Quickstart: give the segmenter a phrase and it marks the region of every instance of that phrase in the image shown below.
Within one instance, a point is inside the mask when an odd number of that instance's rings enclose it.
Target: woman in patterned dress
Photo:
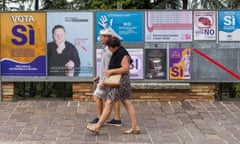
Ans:
[[[120,100],[126,109],[128,113],[131,123],[131,127],[129,130],[125,131],[124,130],[124,134],[138,134],[140,133],[140,129],[136,118],[136,115],[134,107],[130,99],[131,99],[131,89],[129,71],[132,61],[127,51],[124,47],[121,46],[120,40],[116,37],[112,37],[107,43],[109,50],[113,53],[109,64],[109,69],[105,72],[105,76],[109,76],[113,74],[122,74],[121,85],[120,87],[116,88],[110,88],[110,91],[105,102],[105,106],[102,114],[97,124],[95,125],[87,125],[87,129],[92,132],[96,134],[98,134],[102,126],[109,117],[111,113],[113,107],[116,102]],[[100,85],[103,89],[104,85],[104,84]]]

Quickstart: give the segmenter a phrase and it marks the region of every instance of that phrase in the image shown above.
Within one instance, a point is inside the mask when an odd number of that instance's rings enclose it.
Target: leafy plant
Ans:
[[[240,98],[240,84],[234,84],[235,91],[236,93],[236,97]]]

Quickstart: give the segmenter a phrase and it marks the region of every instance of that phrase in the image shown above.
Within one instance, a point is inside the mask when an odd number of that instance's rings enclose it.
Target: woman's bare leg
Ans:
[[[136,117],[136,113],[134,107],[132,103],[129,99],[126,99],[122,100],[122,102],[126,109],[128,113],[128,115],[130,119],[132,127],[132,129],[136,130],[140,130]]]
[[[120,105],[121,105],[120,101],[117,101],[114,105],[114,119],[116,120],[120,120],[121,119],[120,112]]]
[[[97,132],[98,131],[99,131],[102,126],[109,117],[111,113],[113,106],[113,105],[116,103],[111,100],[109,99],[108,98],[105,102],[105,104],[101,117],[100,117],[98,122],[95,127]]]

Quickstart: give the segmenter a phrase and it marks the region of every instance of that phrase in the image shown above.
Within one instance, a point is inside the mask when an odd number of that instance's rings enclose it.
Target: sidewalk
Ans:
[[[87,122],[95,118],[95,102],[80,102],[57,100],[42,100],[38,101],[32,100],[24,100],[26,101],[10,102],[0,102],[0,144],[86,144],[170,144],[240,144],[240,101],[196,102],[135,102],[133,103],[136,109],[137,115],[141,130],[141,134],[137,135],[125,135],[121,133],[130,127],[128,116],[124,108],[121,108],[121,114],[123,125],[122,127],[104,126],[97,137],[85,129]]]

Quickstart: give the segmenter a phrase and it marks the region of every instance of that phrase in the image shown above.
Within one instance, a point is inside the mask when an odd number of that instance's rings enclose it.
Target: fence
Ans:
[[[93,76],[98,73],[101,54],[101,46],[98,39],[98,34],[101,29],[107,28],[111,29],[114,34],[122,40],[122,44],[128,49],[134,61],[130,68],[131,78],[134,82],[178,82],[239,82],[240,78],[240,52],[239,48],[240,44],[239,30],[240,26],[238,22],[240,18],[240,10],[198,11],[176,11],[146,10],[144,11],[70,11],[66,12],[60,11],[16,12],[6,12],[0,13],[1,19],[1,82],[20,82],[24,81],[35,82],[90,82]],[[52,61],[53,56],[49,50],[51,45],[54,50],[52,28],[57,25],[61,25],[64,27],[68,44],[71,45],[80,62],[76,68],[74,74],[67,74],[65,66],[59,63],[67,63],[69,59],[73,61],[73,55],[63,58],[57,57]],[[50,65],[51,61],[58,62],[59,65]]]

